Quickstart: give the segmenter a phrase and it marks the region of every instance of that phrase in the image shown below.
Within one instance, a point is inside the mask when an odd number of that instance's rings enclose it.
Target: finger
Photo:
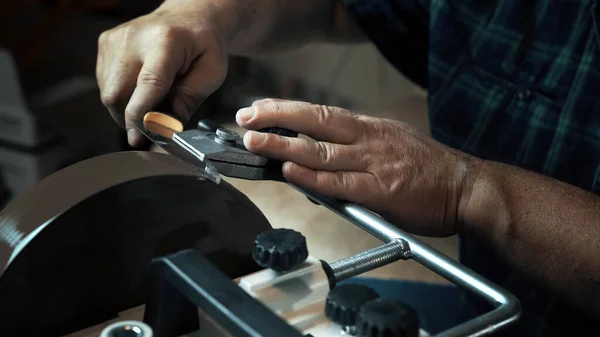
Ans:
[[[369,200],[377,193],[377,188],[378,184],[374,176],[368,173],[345,171],[338,171],[334,172],[314,170],[289,162],[283,164],[283,174],[287,181],[294,185],[334,198],[356,203],[361,204],[368,204]]]
[[[312,169],[332,171],[342,170],[353,171],[362,171],[367,167],[363,163],[362,153],[355,148],[347,145],[342,145],[291,137],[286,137],[273,134],[250,131],[244,135],[244,144],[248,150],[266,157],[284,161],[291,161],[298,164]]]
[[[95,72],[98,86],[101,89],[104,85],[104,67],[105,61],[104,50],[104,46],[106,39],[105,34],[101,34],[98,39],[98,48]]]
[[[344,109],[293,101],[276,101],[267,99],[255,102],[251,107],[239,110],[236,116],[236,120],[240,126],[249,129],[256,130],[268,127],[280,127],[293,130],[319,140],[342,144],[350,144],[362,133],[362,122],[353,114]]]
[[[110,30],[101,34],[98,38],[98,48],[96,70],[96,75],[100,92],[101,100],[115,121],[124,128],[124,113],[125,107],[135,85],[137,74],[141,65],[138,58],[130,56],[130,49],[126,48],[119,48],[118,43],[119,39],[111,38]]]
[[[137,83],[134,91],[125,110],[125,122],[128,134],[129,143],[133,146],[138,146],[142,140],[142,134],[134,127],[134,121],[142,119],[144,115],[158,105],[164,100],[172,85],[179,67],[178,63],[173,61],[169,55],[168,50],[162,49],[159,51],[152,52],[145,57],[141,69],[137,78]]]
[[[105,74],[105,67],[109,62],[106,55],[109,44],[109,39],[107,30],[99,35],[97,42],[97,52],[96,71],[96,75],[99,87],[102,88],[105,82],[104,80]]]
[[[102,74],[99,77],[101,100],[104,105],[108,110],[115,121],[123,127],[125,126],[124,117],[125,107],[135,88],[138,74],[142,64],[139,60],[129,59],[124,55],[118,55],[112,63],[104,68],[101,68],[97,71]]]
[[[185,120],[189,120],[206,98],[221,86],[225,79],[227,74],[227,58],[219,53],[211,50],[193,61],[187,73],[178,79],[175,83],[170,94],[174,113]]]
[[[100,93],[100,99],[102,103],[107,109],[112,117],[120,126],[124,127],[124,121],[123,116],[119,116],[115,107],[117,98],[115,96],[107,93],[106,87],[107,77],[111,74],[110,69],[111,67],[110,60],[107,60],[105,54],[106,46],[108,43],[107,33],[105,32],[98,37],[98,49],[96,65],[96,75],[97,83]]]

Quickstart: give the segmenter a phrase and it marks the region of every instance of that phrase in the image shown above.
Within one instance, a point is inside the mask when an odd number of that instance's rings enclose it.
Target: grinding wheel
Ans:
[[[198,249],[232,279],[259,270],[250,256],[255,236],[271,227],[261,211],[243,194],[224,181],[217,184],[198,176],[198,172],[170,155],[147,152],[124,152],[97,157],[66,168],[48,177],[10,203],[0,214],[0,290],[0,336],[61,336],[113,318],[120,312],[145,303],[150,261],[154,258],[193,247]]]

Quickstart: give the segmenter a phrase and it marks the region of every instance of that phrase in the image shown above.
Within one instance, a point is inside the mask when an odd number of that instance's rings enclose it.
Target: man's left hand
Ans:
[[[283,170],[284,177],[292,184],[332,197],[356,203],[378,213],[393,223],[415,234],[434,236],[455,235],[463,221],[463,215],[468,207],[471,191],[481,160],[445,146],[406,123],[356,114],[340,108],[293,101],[267,99],[255,102],[252,106],[239,111],[236,118],[239,125],[249,130],[256,130],[268,127],[286,128],[308,136],[313,139],[293,138],[250,131],[244,136],[244,143],[248,150],[268,157],[284,161]]]

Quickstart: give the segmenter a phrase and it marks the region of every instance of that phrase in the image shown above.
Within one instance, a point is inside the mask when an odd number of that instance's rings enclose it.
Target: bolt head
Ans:
[[[231,130],[229,130],[220,128],[216,130],[216,134],[219,139],[224,141],[233,142],[237,141],[241,137],[237,133]]]

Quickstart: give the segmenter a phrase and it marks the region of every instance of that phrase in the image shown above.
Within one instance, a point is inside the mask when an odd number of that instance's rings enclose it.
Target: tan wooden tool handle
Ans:
[[[144,127],[151,132],[152,132],[166,138],[171,139],[174,133],[182,132],[184,128],[183,124],[175,118],[166,114],[159,112],[149,112],[144,116],[143,123]]]

